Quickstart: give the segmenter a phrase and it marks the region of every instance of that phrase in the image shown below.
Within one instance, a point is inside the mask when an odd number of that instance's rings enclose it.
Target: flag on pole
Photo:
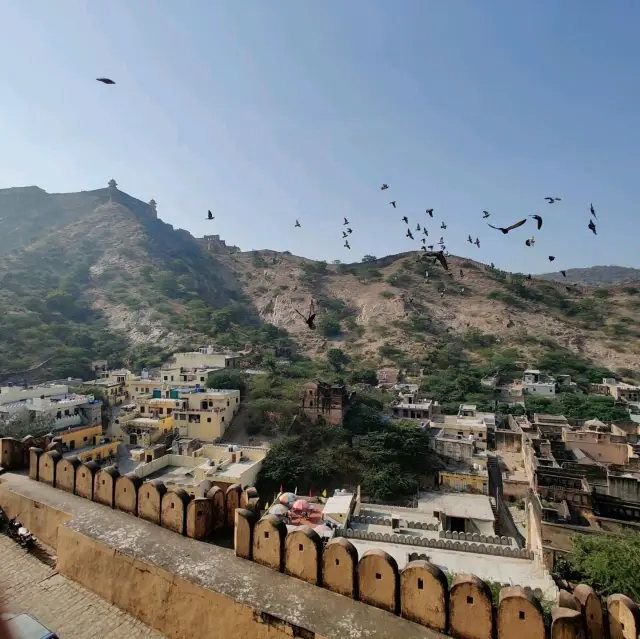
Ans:
[[[325,487],[322,492],[322,496],[326,498],[327,496],[327,492]]]
[[[268,510],[269,506],[269,502],[267,502],[264,507],[265,510]]]

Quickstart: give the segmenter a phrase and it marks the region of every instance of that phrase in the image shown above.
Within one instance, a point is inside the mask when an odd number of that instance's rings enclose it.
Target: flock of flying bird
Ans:
[[[434,264],[439,262],[448,273],[452,277],[446,257],[450,254],[445,252],[446,248],[443,235],[438,242],[439,250],[434,250],[435,245],[426,245],[426,238],[430,235],[424,224],[417,223],[414,233],[421,233],[425,236],[421,238],[422,245],[421,249],[424,253],[423,258],[433,258]],[[489,227],[505,234],[523,226],[530,217],[536,221],[538,230],[542,229],[543,219],[540,215],[534,214],[526,217],[506,227],[495,226],[487,222]],[[307,316],[296,310],[311,330],[315,329],[316,310],[312,298]],[[348,219],[344,217],[342,237],[345,241],[344,248],[351,249],[348,239],[353,232],[349,225]],[[114,85],[115,83],[111,78],[96,78],[97,81],[107,85]],[[593,234],[597,235],[596,227],[593,219],[589,218],[588,228]],[[470,234],[467,239],[467,243],[474,244],[480,249],[480,239],[476,237],[475,242]],[[545,197],[544,199],[550,204],[561,201],[561,197]],[[532,248],[535,244],[535,237],[533,236],[525,240],[525,245]],[[407,228],[406,237],[415,241],[415,237],[410,228]],[[433,219],[434,208],[427,208],[424,213]],[[596,213],[593,204],[590,204],[590,213],[593,218],[597,219]],[[401,219],[408,227],[410,222],[406,214]],[[488,219],[491,214],[484,209],[482,219]],[[215,218],[209,209],[206,220],[214,220]],[[380,187],[382,191],[389,190],[389,185],[385,183]],[[395,199],[388,203],[395,209],[398,207]],[[440,230],[446,230],[448,225],[443,221],[440,226]],[[296,219],[294,228],[301,228],[300,221]],[[555,261],[555,256],[547,256],[550,262]],[[566,271],[562,270],[560,272],[566,279]],[[442,289],[440,293],[443,298],[446,289]],[[463,278],[464,274],[461,268],[459,277]],[[495,264],[491,263],[491,268],[495,268]],[[526,278],[531,281],[531,274]],[[424,274],[428,277],[428,271]]]

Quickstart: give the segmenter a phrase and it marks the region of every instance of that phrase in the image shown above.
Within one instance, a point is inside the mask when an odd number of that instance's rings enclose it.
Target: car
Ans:
[[[59,639],[58,635],[47,628],[30,615],[25,613],[21,614],[7,613],[3,613],[0,617],[5,624],[11,638],[14,639]]]

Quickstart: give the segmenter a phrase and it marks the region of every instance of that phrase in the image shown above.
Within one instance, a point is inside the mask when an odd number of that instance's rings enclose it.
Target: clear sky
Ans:
[[[216,233],[244,250],[270,248],[318,259],[356,261],[366,254],[381,256],[418,247],[406,237],[402,214],[423,225],[427,206],[437,211],[428,225],[432,241],[444,234],[448,250],[512,270],[537,272],[598,264],[640,266],[637,191],[640,174],[640,3],[636,0],[467,0],[79,0],[0,0],[0,188],[35,184],[52,193],[100,188],[113,176],[123,190],[143,200],[156,198],[161,219],[198,235]],[[544,215],[544,228],[538,233],[533,222],[507,236],[486,227],[481,210],[491,211],[491,222],[503,225],[535,212]],[[342,246],[342,219],[346,214],[353,229],[350,252]],[[590,201],[597,207],[598,237],[587,229]],[[100,75],[114,78],[115,87],[94,82]],[[468,234],[481,239],[480,249],[465,242]],[[527,249],[523,241],[534,233],[536,248]],[[544,196],[562,196],[562,202],[547,205]],[[214,212],[215,222],[205,222],[207,208]],[[397,211],[387,203],[397,199]]]

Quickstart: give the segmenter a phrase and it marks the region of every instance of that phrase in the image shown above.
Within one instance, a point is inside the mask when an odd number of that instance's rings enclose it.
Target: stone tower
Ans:
[[[112,178],[108,183],[108,192],[110,200],[112,200],[117,191],[117,185],[116,181]]]
[[[151,217],[155,219],[157,219],[157,204],[155,200],[151,199],[148,204],[148,212]]]

